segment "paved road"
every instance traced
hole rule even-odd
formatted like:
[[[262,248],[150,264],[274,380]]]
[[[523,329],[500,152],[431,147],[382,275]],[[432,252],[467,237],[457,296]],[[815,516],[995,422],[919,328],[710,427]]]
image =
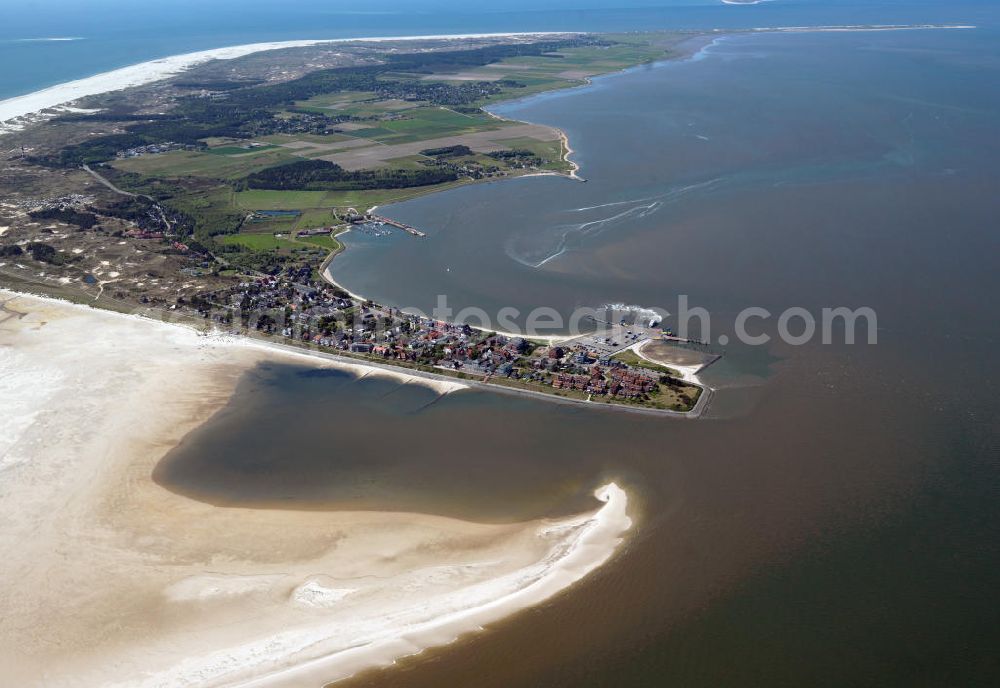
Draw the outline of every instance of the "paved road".
[[[145,195],[137,194],[125,191],[117,187],[111,182],[95,171],[86,164],[82,164],[82,168],[92,176],[99,182],[117,194],[132,197],[141,196],[155,202],[151,197]]]
[[[129,197],[139,197],[147,199],[152,203],[156,209],[165,228],[168,232],[172,229],[172,225],[166,216],[161,206],[151,196],[124,191],[105,178],[87,165],[85,164],[81,167],[99,182],[117,194]]]

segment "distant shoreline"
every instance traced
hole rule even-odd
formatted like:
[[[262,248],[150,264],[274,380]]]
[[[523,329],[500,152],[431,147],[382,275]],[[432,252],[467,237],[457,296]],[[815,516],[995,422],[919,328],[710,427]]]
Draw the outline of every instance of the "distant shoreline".
[[[503,38],[576,34],[580,32],[538,32],[484,33],[317,39],[265,42],[230,46],[174,55],[138,63],[49,87],[0,101],[0,135],[19,130],[34,121],[44,110],[66,106],[84,97],[99,95],[156,82],[175,76],[193,67],[214,60],[230,60],[261,52],[326,44],[360,42],[384,42],[426,40],[455,40],[485,38]]]
[[[451,40],[589,34],[600,34],[593,31],[533,31],[529,32],[513,32],[363,37],[291,40],[235,45],[167,56],[130,65],[0,100],[0,136],[18,131],[40,119],[46,109],[63,108],[80,99],[153,83],[178,75],[193,67],[214,60],[230,60],[261,52],[326,44],[361,42],[384,42],[426,40]],[[922,24],[918,25],[851,25],[764,27],[744,29],[726,29],[725,33],[873,31],[947,29],[974,29],[975,25]],[[688,29],[694,33],[723,33],[720,29]],[[739,2],[727,4],[750,4]]]

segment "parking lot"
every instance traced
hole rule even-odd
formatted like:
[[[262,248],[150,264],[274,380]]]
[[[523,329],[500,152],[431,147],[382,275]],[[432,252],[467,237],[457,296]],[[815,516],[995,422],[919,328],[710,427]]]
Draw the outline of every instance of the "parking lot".
[[[610,357],[636,344],[652,338],[650,331],[643,327],[622,325],[611,325],[601,324],[600,330],[594,333],[587,334],[562,343],[567,347],[582,346],[591,351],[596,351],[600,357]]]

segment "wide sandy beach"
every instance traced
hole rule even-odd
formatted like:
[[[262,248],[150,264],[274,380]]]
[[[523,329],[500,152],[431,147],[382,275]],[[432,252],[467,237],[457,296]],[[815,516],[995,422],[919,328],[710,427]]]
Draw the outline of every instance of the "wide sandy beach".
[[[594,511],[569,518],[489,526],[426,514],[273,510],[217,507],[188,499],[157,486],[149,477],[157,461],[230,398],[240,377],[261,360],[282,360],[325,367],[337,364],[175,326],[0,290],[0,405],[5,411],[0,433],[0,633],[0,686],[317,686],[452,640],[557,594],[611,558],[630,526],[625,492],[612,483],[597,489]],[[461,389],[442,382],[439,393]]]

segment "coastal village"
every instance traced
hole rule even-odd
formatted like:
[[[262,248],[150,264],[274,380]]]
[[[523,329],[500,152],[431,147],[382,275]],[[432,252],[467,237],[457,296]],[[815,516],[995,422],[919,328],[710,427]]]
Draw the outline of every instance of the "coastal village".
[[[36,275],[35,282],[78,283],[107,301],[127,296],[116,288],[121,278],[112,265],[87,271],[83,238],[102,240],[101,250],[107,254],[107,240],[147,257],[162,249],[178,273],[188,280],[181,289],[157,295],[150,290],[137,298],[137,306],[151,315],[171,319],[192,319],[229,333],[259,337],[339,356],[410,368],[428,373],[583,401],[601,401],[680,413],[690,412],[697,404],[703,389],[667,366],[640,357],[634,352],[648,341],[678,340],[655,323],[621,319],[593,323],[593,333],[555,343],[476,329],[467,324],[455,324],[421,317],[355,297],[324,278],[324,266],[317,261],[324,251],[319,249],[299,262],[287,261],[273,273],[245,270],[221,280],[219,259],[200,253],[167,233],[155,207],[138,220],[102,216],[92,196],[69,196],[46,200],[25,200],[5,204],[8,211],[41,221],[51,220],[44,243],[11,244],[0,258],[0,271],[30,276],[39,263],[46,269]],[[380,215],[348,208],[340,224],[306,231],[307,237],[332,237],[350,227],[384,236],[397,231],[418,239],[426,236],[421,230]],[[67,254],[61,238],[77,247]],[[102,222],[84,232],[78,225]]]
[[[562,174],[578,181],[564,134],[554,128],[505,120],[484,109],[493,102],[582,83],[588,77],[661,57],[667,45],[646,38],[569,36],[475,41],[461,49],[443,43],[369,61],[364,45],[334,56],[315,48],[327,68],[262,80],[253,68],[215,73],[211,67],[129,93],[113,104],[92,98],[93,110],[65,113],[19,133],[20,145],[6,152],[0,177],[0,277],[8,285],[162,319],[172,319],[348,358],[580,402],[607,402],[640,409],[689,414],[705,402],[703,388],[665,362],[650,361],[637,352],[645,343],[670,337],[654,323],[615,318],[594,325],[592,334],[554,343],[423,318],[353,296],[329,280],[329,263],[344,248],[337,236],[347,229],[381,238],[399,233],[422,240],[425,231],[374,212],[375,207],[456,185],[524,174]],[[159,103],[165,114],[148,115],[149,103]]]
[[[535,390],[572,398],[630,403],[679,412],[691,411],[702,390],[666,366],[642,359],[632,351],[647,341],[671,337],[657,326],[620,322],[612,326],[596,324],[594,333],[551,344],[523,337],[479,330],[467,324],[455,324],[422,317],[354,298],[331,284],[314,281],[307,267],[274,276],[262,276],[216,292],[204,293],[182,305],[224,326],[351,357],[373,360],[465,379]]]

